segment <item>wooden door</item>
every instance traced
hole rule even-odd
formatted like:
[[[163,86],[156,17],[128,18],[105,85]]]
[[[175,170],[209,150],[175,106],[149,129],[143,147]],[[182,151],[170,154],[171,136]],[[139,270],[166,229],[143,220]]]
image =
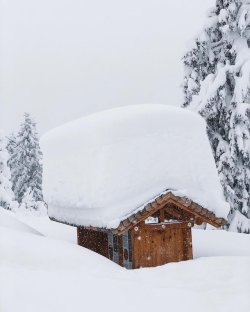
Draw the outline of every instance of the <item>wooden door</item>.
[[[177,223],[141,224],[133,229],[133,268],[148,267],[153,267],[165,264],[167,263],[190,259],[192,258],[191,231],[186,222],[181,223]]]

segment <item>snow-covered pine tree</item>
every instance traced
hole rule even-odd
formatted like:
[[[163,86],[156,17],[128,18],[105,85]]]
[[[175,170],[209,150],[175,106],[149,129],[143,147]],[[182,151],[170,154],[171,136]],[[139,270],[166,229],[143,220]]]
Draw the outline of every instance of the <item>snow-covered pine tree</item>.
[[[29,188],[28,188],[25,193],[22,199],[22,202],[20,206],[21,209],[36,210],[37,208],[37,203],[34,198],[33,191]]]
[[[20,203],[25,195],[28,189],[29,189],[33,197],[34,201],[43,201],[42,188],[42,153],[40,149],[37,131],[35,122],[30,118],[29,114],[25,113],[24,116],[24,122],[22,123],[14,144],[12,146],[12,153],[9,161],[9,165],[11,169],[11,178],[13,186],[13,190],[15,195],[16,200]]]
[[[16,138],[13,132],[10,136],[6,136],[7,140],[7,150],[10,156],[11,155],[14,153],[14,148],[15,148],[17,144],[16,142]],[[11,169],[11,162],[9,159],[8,164],[8,165]]]
[[[2,132],[0,132],[0,207],[2,207],[8,209],[12,209],[14,197],[12,190],[11,175],[10,170],[7,164],[9,157],[9,155],[6,146],[6,140]]]
[[[217,0],[215,7],[209,11],[208,18],[203,30],[193,41],[183,58],[185,70],[184,85],[184,102],[183,106],[199,112],[207,120],[208,134],[213,151],[219,174],[226,198],[231,208],[229,219],[231,222],[230,229],[250,233],[250,0]]]
[[[13,154],[13,151],[16,146],[16,137],[14,133],[11,133],[11,135],[6,137],[7,139],[7,149],[10,155]]]

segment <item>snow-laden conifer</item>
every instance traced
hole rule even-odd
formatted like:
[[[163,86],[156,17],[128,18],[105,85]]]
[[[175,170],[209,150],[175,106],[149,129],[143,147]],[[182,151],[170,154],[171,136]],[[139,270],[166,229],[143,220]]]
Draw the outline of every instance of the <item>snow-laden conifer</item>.
[[[201,33],[194,39],[184,57],[185,72],[184,83],[184,106],[199,112],[207,120],[209,138],[214,154],[220,178],[226,198],[231,207],[230,219],[231,223],[231,230],[250,232],[250,112],[250,0],[217,0],[215,7],[209,11],[207,21]]]
[[[12,155],[17,144],[16,141],[16,137],[14,133],[12,133],[8,136],[6,136],[7,140],[7,144],[6,147],[9,154],[10,155]],[[9,168],[11,164],[9,160],[8,162]]]
[[[38,135],[36,129],[36,125],[34,121],[30,118],[29,114],[25,113],[24,118],[24,122],[22,123],[14,144],[11,146],[12,150],[12,154],[9,161],[9,165],[11,169],[11,173],[13,186],[13,190],[15,195],[16,200],[21,203],[23,199],[27,194],[27,190],[29,189],[29,194],[32,194],[34,201],[43,201],[42,188],[42,162],[41,164],[42,155],[39,144]]]
[[[13,199],[14,201],[14,195],[12,191],[11,175],[10,170],[7,164],[9,157],[9,155],[6,146],[6,141],[5,137],[1,131],[0,134],[0,206],[7,209],[12,209]]]
[[[25,193],[22,199],[22,202],[20,206],[20,209],[36,210],[37,208],[37,202],[35,201],[33,191],[29,188],[28,188]]]

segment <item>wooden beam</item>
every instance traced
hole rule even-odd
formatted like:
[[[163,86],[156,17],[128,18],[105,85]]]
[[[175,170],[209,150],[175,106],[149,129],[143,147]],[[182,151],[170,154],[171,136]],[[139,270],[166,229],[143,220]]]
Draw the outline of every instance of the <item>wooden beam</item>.
[[[202,217],[204,221],[202,222],[206,222],[216,227],[218,227],[221,225],[217,223],[218,222],[213,221],[210,219],[205,216],[207,215],[202,215],[201,217],[201,213],[197,213],[193,208],[192,210],[192,205],[188,207],[185,206],[176,200],[174,199],[170,199],[172,200],[168,201],[178,206],[179,205],[183,210],[187,211],[196,216],[200,218]]]
[[[182,222],[164,223],[160,224],[162,223],[153,224],[155,223],[149,224],[151,223],[146,224],[142,224],[141,223],[140,228],[143,228],[150,227],[150,229],[154,230],[161,230],[163,231],[167,229],[174,228],[182,228],[186,229],[187,228],[191,228],[193,225],[193,223],[184,221],[186,222]]]
[[[202,222],[206,222],[216,227],[223,225],[226,221],[221,218],[217,218],[213,213],[206,209],[191,201],[187,202],[180,197],[176,196],[169,192],[168,194],[162,195],[157,199],[151,203],[147,204],[140,213],[136,215],[132,215],[126,219],[126,223],[122,221],[120,225],[117,229],[112,229],[113,233],[117,233],[120,235],[127,230],[129,230],[137,224],[144,220],[168,204],[172,204],[178,207],[182,210],[190,214],[198,219],[198,223],[202,218]]]
[[[164,208],[165,211],[171,215],[179,220],[181,220],[183,217],[184,216],[177,212],[175,208],[174,210],[174,208],[169,206],[169,207]]]

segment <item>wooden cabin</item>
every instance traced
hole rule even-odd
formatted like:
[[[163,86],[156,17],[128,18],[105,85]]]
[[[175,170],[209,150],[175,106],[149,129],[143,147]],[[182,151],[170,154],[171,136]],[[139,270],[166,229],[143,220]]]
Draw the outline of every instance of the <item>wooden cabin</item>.
[[[165,264],[171,262],[189,260],[193,258],[192,245],[192,234],[191,229],[194,224],[200,225],[205,222],[217,227],[221,227],[227,223],[223,218],[217,218],[215,214],[204,208],[187,198],[175,196],[173,193],[169,192],[158,197],[138,211],[121,221],[117,228],[107,229],[92,227],[77,227],[78,244],[102,255],[122,266],[128,269],[135,269],[145,267],[153,267]]]
[[[157,266],[171,262],[192,259],[192,238],[191,229],[194,224],[208,223],[216,227],[224,226],[229,209],[224,197],[206,130],[206,125],[202,117],[188,110],[166,105],[146,104],[144,105],[131,105],[100,112],[81,118],[51,130],[41,141],[44,162],[43,167],[43,183],[44,197],[48,205],[48,213],[51,219],[77,227],[78,244],[102,255],[128,269]]]

